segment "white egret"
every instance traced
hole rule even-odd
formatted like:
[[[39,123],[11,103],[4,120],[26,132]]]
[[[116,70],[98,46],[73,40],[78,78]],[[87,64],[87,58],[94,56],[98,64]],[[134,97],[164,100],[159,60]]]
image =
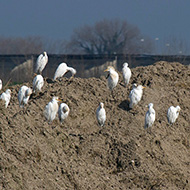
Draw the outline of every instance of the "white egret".
[[[177,107],[172,106],[168,108],[167,114],[167,118],[170,125],[172,125],[174,122],[175,124],[175,122],[179,115],[180,110],[181,110],[180,106],[175,106]]]
[[[0,91],[2,88],[2,80],[0,78]]]
[[[104,108],[104,105],[101,101],[96,111],[96,117],[98,122],[101,127],[104,126],[106,119],[106,112]]]
[[[7,108],[11,98],[11,91],[12,90],[8,89],[0,95],[0,99],[4,101],[5,101],[5,108]]]
[[[26,105],[27,104],[31,94],[32,94],[32,89],[24,85],[19,89],[18,96],[19,106],[23,108],[25,104]]]
[[[107,66],[109,67],[105,70],[103,71],[106,72],[107,71],[108,72],[108,76],[106,77],[107,79],[107,83],[108,87],[112,92],[113,90],[117,85],[119,79],[119,75],[118,74],[115,70],[114,67],[110,66]]]
[[[58,78],[63,77],[69,70],[71,72],[72,76],[71,78],[73,78],[76,73],[76,70],[74,68],[70,67],[68,67],[66,63],[63,63],[59,64],[59,65],[56,70],[54,76],[54,80],[56,80]]]
[[[45,109],[44,114],[49,123],[50,124],[55,118],[58,111],[58,106],[59,108],[58,104],[58,101],[61,101],[57,98],[59,97],[53,97],[51,101],[46,105]]]
[[[35,93],[37,91],[41,91],[41,87],[42,88],[44,84],[44,80],[42,76],[43,75],[36,75],[34,79],[33,80],[33,92]]]
[[[48,61],[48,57],[46,52],[44,52],[38,56],[36,63],[35,73],[40,73],[41,74],[46,65]]]
[[[68,117],[70,110],[67,104],[63,103],[61,103],[59,107],[58,112],[59,119],[61,123]]]
[[[140,100],[141,100],[143,92],[143,88],[145,88],[144,86],[140,85],[137,86],[136,84],[133,84],[133,87],[129,95],[130,101],[129,108],[131,108],[131,109],[136,105],[137,105]]]
[[[128,63],[127,62],[123,64],[122,72],[125,86],[127,86],[129,83],[131,76],[131,70],[128,66]]]
[[[150,109],[146,112],[145,119],[145,123],[144,127],[145,129],[151,127],[153,124],[155,120],[155,111],[153,107],[153,103],[149,103],[148,108]]]

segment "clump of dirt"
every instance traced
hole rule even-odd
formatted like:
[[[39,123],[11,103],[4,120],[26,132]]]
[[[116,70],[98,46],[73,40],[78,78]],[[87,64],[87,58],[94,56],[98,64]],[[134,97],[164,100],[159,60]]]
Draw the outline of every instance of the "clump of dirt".
[[[114,91],[114,99],[106,86],[106,80],[105,76],[98,78],[90,78],[86,79],[78,78],[71,80],[63,77],[62,81],[57,81],[53,83],[50,79],[46,79],[46,82],[41,93],[32,95],[25,110],[19,108],[17,97],[18,91],[21,85],[11,86],[12,96],[11,102],[6,110],[1,104],[0,109],[0,188],[5,189],[75,189],[79,190],[90,189],[112,189],[116,190],[123,189],[152,189],[156,190],[167,189],[190,189],[190,119],[189,115],[190,111],[190,68],[179,63],[158,62],[153,65],[145,67],[138,67],[132,70],[132,76],[129,87],[124,88],[121,73],[119,83]],[[69,116],[61,126],[57,118],[51,125],[45,119],[43,112],[46,104],[51,100],[53,96],[57,96],[70,106],[71,111]],[[128,105],[129,101],[128,95],[134,82],[146,86],[142,99],[135,109],[130,110]],[[156,120],[149,134],[144,128],[144,120],[149,102],[153,102],[156,113]],[[176,106],[180,105],[181,111],[176,123],[172,126],[168,125],[166,114],[168,108],[172,105]],[[107,119],[104,127],[99,127],[96,119],[95,112],[98,106],[99,102],[103,102],[107,113]],[[32,88],[32,82],[24,83]]]

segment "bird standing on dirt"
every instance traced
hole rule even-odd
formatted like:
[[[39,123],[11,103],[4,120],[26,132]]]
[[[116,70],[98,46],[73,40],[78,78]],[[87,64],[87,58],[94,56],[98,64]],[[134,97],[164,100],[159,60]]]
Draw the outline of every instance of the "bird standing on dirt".
[[[7,108],[11,98],[11,91],[12,90],[8,89],[0,95],[0,99],[4,101],[5,101],[5,108]]]
[[[46,65],[48,61],[48,57],[46,52],[44,52],[38,56],[36,63],[35,73],[40,73],[41,74]]]
[[[25,104],[26,105],[27,104],[31,94],[32,94],[32,89],[24,85],[19,89],[18,96],[19,106],[23,108]]]
[[[58,112],[59,119],[61,123],[68,117],[70,110],[67,104],[63,103],[61,103],[59,107]]]
[[[136,105],[137,105],[140,100],[141,100],[143,92],[143,88],[145,88],[144,86],[140,85],[136,86],[138,85],[134,83],[133,86],[133,87],[129,95],[130,101],[129,108],[131,108],[131,109]]]
[[[0,78],[0,91],[2,88],[2,80]]]
[[[123,65],[122,72],[125,86],[127,86],[129,83],[131,76],[131,71],[129,67],[128,68],[128,63],[124,63]]]
[[[34,79],[33,80],[33,92],[35,93],[37,91],[41,91],[41,87],[42,88],[44,84],[44,80],[42,76],[43,75],[36,75]]]
[[[76,70],[74,68],[70,67],[68,67],[66,63],[63,63],[59,64],[59,65],[56,70],[54,76],[54,80],[56,80],[56,79],[61,77],[65,75],[68,71],[70,71],[72,75],[71,78],[72,79],[76,73]]]
[[[46,105],[44,112],[44,114],[49,123],[50,124],[55,118],[58,111],[58,106],[59,108],[58,103],[58,101],[61,101],[57,98],[59,97],[53,97],[51,101]]]
[[[180,106],[175,106],[177,107],[172,106],[168,108],[167,114],[167,118],[170,125],[172,125],[174,122],[175,124],[175,122],[179,115],[180,110],[181,110]]]
[[[104,126],[106,119],[106,112],[104,108],[104,105],[101,101],[96,111],[96,117],[98,121],[98,122],[101,127]]]
[[[114,67],[110,66],[107,66],[109,67],[105,70],[103,71],[106,72],[107,71],[108,72],[108,76],[106,77],[107,79],[107,83],[108,87],[111,91],[113,97],[113,89],[117,86],[119,78],[119,76],[117,72],[115,71]]]
[[[151,127],[153,124],[155,120],[155,111],[153,107],[153,103],[149,103],[148,108],[150,109],[146,112],[145,119],[145,123],[144,127],[145,129]]]

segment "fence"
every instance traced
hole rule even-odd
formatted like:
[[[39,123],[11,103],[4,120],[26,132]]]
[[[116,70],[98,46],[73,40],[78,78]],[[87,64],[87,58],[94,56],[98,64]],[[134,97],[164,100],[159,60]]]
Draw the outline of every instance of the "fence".
[[[70,66],[75,68],[77,71],[77,77],[87,78],[90,77],[99,77],[103,74],[103,70],[109,65],[112,65],[117,68],[117,70],[121,71],[124,62],[129,62],[129,67],[133,68],[139,66],[145,66],[150,65],[158,61],[167,61],[171,62],[175,61],[186,65],[189,64],[190,56],[170,56],[148,55],[132,55],[114,54],[109,56],[107,55],[57,55],[49,54],[48,57],[48,63],[46,67],[43,72],[43,75],[46,77],[53,78],[54,73],[57,67],[60,63],[65,62]],[[23,82],[31,80],[33,76],[33,69],[38,55],[0,55],[0,78],[4,81],[8,81],[10,78],[13,83]]]

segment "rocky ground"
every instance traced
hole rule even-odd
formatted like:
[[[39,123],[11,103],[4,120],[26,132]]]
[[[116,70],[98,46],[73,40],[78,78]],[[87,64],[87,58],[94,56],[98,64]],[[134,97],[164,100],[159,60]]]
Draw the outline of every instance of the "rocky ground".
[[[114,100],[107,88],[105,75],[100,78],[91,78],[87,79],[77,78],[71,80],[64,78],[60,81],[53,83],[50,79],[46,79],[42,92],[31,97],[26,110],[22,110],[18,105],[17,94],[21,85],[10,86],[12,93],[12,98],[10,104],[6,110],[1,104],[0,112],[0,189],[15,190],[27,189],[28,190],[50,189],[87,190],[104,189],[108,190],[131,189],[148,189],[157,190],[170,189],[174,190],[185,189],[190,189],[190,68],[179,63],[158,62],[153,65],[145,67],[138,67],[132,70],[132,78],[128,87],[124,87],[121,72],[119,83],[114,92]],[[46,104],[51,100],[53,96],[57,96],[67,103],[71,109],[70,114],[66,121],[61,125],[57,119],[51,124],[46,123],[43,113]],[[135,109],[130,110],[128,105],[129,101],[128,95],[134,82],[145,86],[142,100]],[[144,120],[147,106],[150,102],[154,103],[154,107],[156,112],[156,120],[149,134],[144,128]],[[104,102],[107,115],[107,119],[104,127],[99,127],[96,120],[95,112],[98,106],[99,102]],[[179,117],[173,126],[168,125],[166,114],[168,109],[171,105],[180,106],[181,110]],[[24,84],[32,87],[32,82]]]

